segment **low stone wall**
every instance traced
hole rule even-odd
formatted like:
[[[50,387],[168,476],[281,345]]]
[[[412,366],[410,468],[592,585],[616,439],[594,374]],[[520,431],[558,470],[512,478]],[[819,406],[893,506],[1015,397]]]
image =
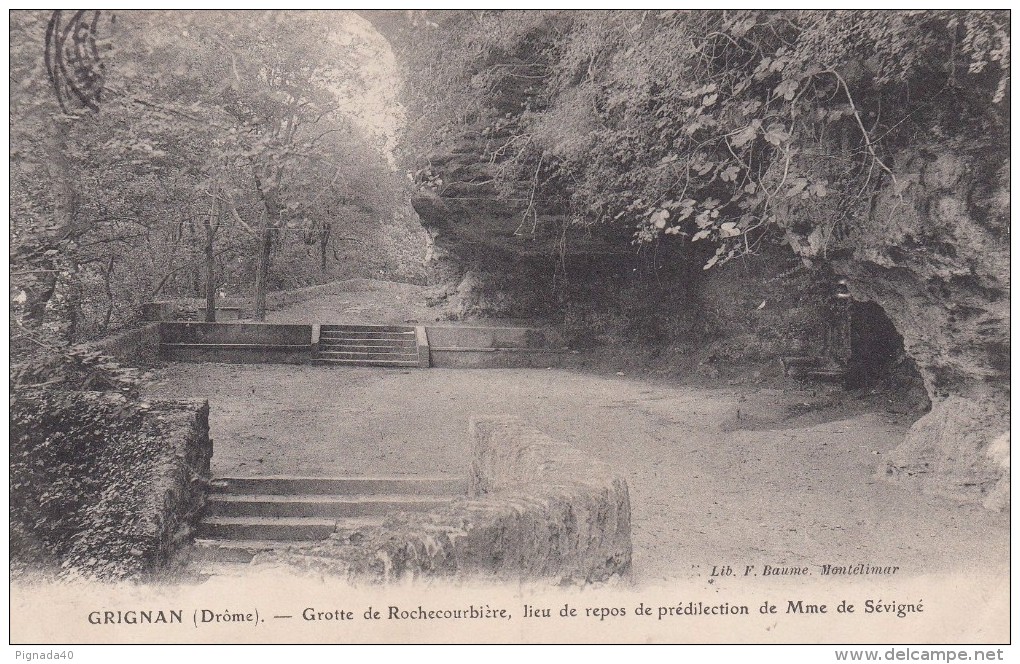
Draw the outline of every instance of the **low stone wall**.
[[[209,405],[207,401],[162,401],[155,403],[149,417],[155,419],[151,429],[158,431],[161,448],[160,454],[152,459],[152,482],[145,496],[142,517],[135,526],[143,537],[151,538],[154,543],[153,556],[148,562],[150,568],[160,567],[169,563],[178,549],[191,541],[194,529],[203,510],[211,472],[210,466],[213,448],[209,433]]]
[[[532,328],[448,326],[426,326],[430,355],[431,366],[442,368],[514,368],[559,366],[565,353],[569,352],[564,348],[558,335],[550,331]]]
[[[537,349],[454,349],[446,348],[440,349],[430,348],[430,363],[431,367],[469,369],[482,368],[495,369],[518,368],[544,368],[561,366],[565,355],[568,351]]]
[[[339,533],[323,543],[261,554],[252,563],[258,565],[287,565],[314,573],[336,575],[352,581],[365,580],[383,582],[416,577],[483,577],[519,581],[542,579],[555,583],[587,584],[629,575],[632,555],[629,494],[626,481],[603,464],[515,418],[485,417],[471,420],[472,462],[469,496],[452,502],[449,506],[422,513],[400,513],[390,517],[383,525]]]
[[[297,325],[248,323],[159,322],[160,357],[169,360],[202,362],[261,363],[308,363],[312,358],[314,349],[311,325]]]
[[[267,345],[310,345],[312,336],[311,325],[302,325],[251,323],[237,324],[229,323],[181,322],[164,322],[159,325],[160,339],[161,344],[174,343],[213,344],[231,345],[238,344]]]
[[[558,336],[551,332],[536,328],[481,326],[437,326],[427,325],[426,328],[431,346],[442,347],[479,348],[527,348],[540,349],[561,348],[562,344]]]
[[[140,367],[150,367],[158,363],[160,338],[158,323],[149,323],[140,327],[120,332],[106,338],[88,343],[88,347],[112,358],[124,365]]]
[[[168,563],[178,547],[187,542],[202,507],[209,478],[212,446],[209,436],[207,401],[133,401],[118,393],[80,392],[32,389],[13,394],[11,406],[10,507],[12,568],[50,565],[64,575],[109,580],[139,577]]]

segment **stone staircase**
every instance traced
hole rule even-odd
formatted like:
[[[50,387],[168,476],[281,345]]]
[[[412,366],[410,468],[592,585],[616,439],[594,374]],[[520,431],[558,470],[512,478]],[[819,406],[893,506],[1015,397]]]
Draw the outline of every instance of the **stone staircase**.
[[[258,552],[329,538],[332,534],[381,523],[391,513],[401,511],[426,511],[466,494],[467,480],[453,477],[359,477],[337,478],[275,477],[222,478],[214,480],[191,552],[191,561],[209,573],[222,573],[222,564],[249,563]]]
[[[313,363],[324,365],[344,365],[414,367],[423,366],[419,351],[418,335],[414,326],[360,325],[322,325],[319,329],[318,349]],[[424,366],[427,366],[427,354]]]

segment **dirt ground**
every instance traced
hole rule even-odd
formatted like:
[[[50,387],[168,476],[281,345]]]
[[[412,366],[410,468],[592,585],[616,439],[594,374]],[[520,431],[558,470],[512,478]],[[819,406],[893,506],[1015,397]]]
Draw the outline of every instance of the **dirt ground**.
[[[286,306],[267,313],[266,321],[274,323],[319,324],[339,323],[356,324],[397,324],[413,322],[426,323],[435,321],[437,315],[435,311],[424,304],[424,287],[412,284],[365,279],[356,279],[345,283],[353,290],[331,294],[323,294],[312,299]]]
[[[515,414],[617,468],[627,479],[631,496],[635,578],[648,583],[707,577],[713,564],[819,565],[900,565],[905,576],[979,571],[1006,578],[1009,568],[1009,516],[924,495],[876,476],[882,457],[899,443],[912,419],[882,407],[881,400],[858,401],[836,390],[800,390],[790,386],[702,381],[687,385],[659,377],[653,380],[589,367],[583,369],[423,370],[272,365],[177,364],[156,370],[148,390],[154,396],[191,396],[209,399],[214,447],[213,470],[216,475],[462,474],[469,468],[467,424],[472,414]],[[355,291],[317,297],[270,313],[270,322],[346,322],[387,323],[435,320],[436,310],[424,306],[423,287],[362,279]]]
[[[855,564],[901,565],[903,575],[980,571],[1005,576],[1009,568],[1009,517],[923,495],[875,477],[882,456],[897,445],[910,421],[884,412],[848,412],[846,408],[814,409],[809,392],[733,386],[714,388],[667,385],[624,376],[602,376],[558,369],[460,370],[407,370],[271,365],[177,364],[156,371],[148,391],[154,396],[192,396],[210,399],[215,474],[453,474],[467,471],[467,421],[472,414],[514,414],[618,468],[628,481],[632,505],[635,579],[646,583],[703,577],[712,565],[737,563],[783,565]]]

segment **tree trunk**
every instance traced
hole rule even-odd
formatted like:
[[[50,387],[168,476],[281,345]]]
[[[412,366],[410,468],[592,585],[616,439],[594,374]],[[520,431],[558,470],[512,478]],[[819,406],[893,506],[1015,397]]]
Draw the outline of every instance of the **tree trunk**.
[[[108,332],[112,317],[115,303],[112,287],[112,279],[115,263],[115,255],[111,253],[106,269],[103,273],[104,283],[104,289],[108,302],[102,325],[102,333]]]
[[[321,263],[320,268],[322,272],[325,272],[327,267],[327,253],[331,230],[331,224],[325,222],[321,231],[320,240],[320,247]]]
[[[275,232],[282,225],[283,217],[283,210],[278,197],[279,188],[282,177],[282,169],[277,168],[269,179],[272,188],[267,189],[262,178],[257,170],[253,173],[257,190],[263,203],[266,214],[266,224],[262,232],[261,244],[257,262],[254,299],[254,320],[265,320],[266,304],[269,272],[271,267],[271,255]]]
[[[205,271],[206,275],[205,294],[206,303],[205,322],[216,322],[216,316],[215,312],[216,296],[215,267],[214,240],[214,233],[212,229],[208,227],[207,231],[205,247]]]
[[[55,262],[47,258],[38,263],[41,269],[39,276],[32,285],[23,287],[27,298],[26,310],[24,318],[26,325],[37,326],[45,320],[47,304],[55,293],[57,278]]]
[[[39,241],[39,253],[54,249],[63,250],[59,243],[59,238],[67,238],[73,231],[73,216],[76,195],[69,175],[70,169],[67,158],[66,127],[51,120],[44,128],[45,138],[43,142],[45,153],[42,157],[53,194],[52,220],[56,229],[43,233]],[[64,265],[60,254],[43,256],[35,265],[38,269],[37,278],[24,287],[27,299],[23,323],[30,327],[39,327],[48,319],[47,308],[57,289],[60,268]],[[64,325],[59,326],[70,341],[69,321],[63,321]]]
[[[262,233],[261,244],[257,262],[254,299],[254,320],[264,320],[267,307],[267,285],[270,267],[273,236],[276,229],[272,227],[266,227]]]
[[[205,253],[205,297],[206,301],[205,322],[215,322],[216,318],[215,310],[216,296],[215,263],[214,242],[219,223],[218,187],[214,184],[212,188],[213,196],[209,217],[205,222],[205,243],[204,247]]]

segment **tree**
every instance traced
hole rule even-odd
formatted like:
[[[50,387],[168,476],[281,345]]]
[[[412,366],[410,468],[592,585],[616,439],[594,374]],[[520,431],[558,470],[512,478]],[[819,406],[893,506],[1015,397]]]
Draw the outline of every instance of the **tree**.
[[[306,232],[324,229],[323,258],[333,235],[332,204],[342,198],[363,206],[376,194],[363,183],[352,192],[349,179],[334,177],[354,169],[349,159],[364,157],[363,140],[338,111],[337,98],[358,86],[358,77],[344,55],[359,46],[337,36],[338,14],[259,12],[128,12],[87,14],[91,33],[98,35],[92,67],[103,72],[93,108],[74,104],[74,95],[59,94],[47,72],[46,33],[56,16],[60,25],[79,13],[13,12],[11,37],[12,71],[12,208],[13,322],[20,331],[44,325],[60,330],[65,342],[97,335],[136,316],[141,301],[159,295],[204,295],[207,319],[212,320],[217,287],[255,282],[258,314],[263,315],[273,253]]]
[[[263,12],[231,17],[233,30],[223,35],[224,15],[204,16],[193,24],[187,34],[198,50],[188,53],[192,66],[211,66],[210,79],[219,77],[224,87],[207,90],[223,95],[222,110],[230,117],[229,133],[238,139],[226,143],[225,159],[233,165],[243,164],[249,169],[263,212],[256,224],[259,239],[254,300],[255,318],[264,319],[267,287],[274,244],[279,242],[280,231],[299,223],[300,200],[284,198],[285,178],[293,176],[301,164],[321,158],[322,138],[346,128],[338,116],[337,95],[356,82],[355,72],[343,62],[342,50],[326,16],[318,13],[283,14],[276,12]],[[214,103],[206,96],[205,103]]]

